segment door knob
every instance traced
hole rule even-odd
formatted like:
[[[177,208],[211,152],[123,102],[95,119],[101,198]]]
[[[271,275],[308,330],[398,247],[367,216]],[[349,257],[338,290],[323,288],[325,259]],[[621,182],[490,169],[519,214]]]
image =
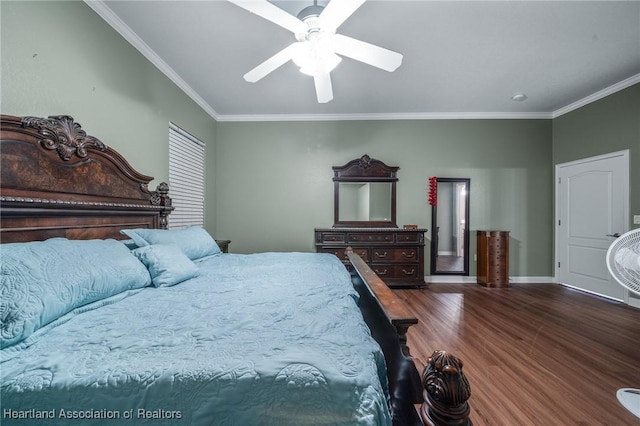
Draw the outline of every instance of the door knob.
[[[616,233],[612,234],[606,234],[606,236],[611,237],[617,238],[621,236],[621,234],[619,233]]]

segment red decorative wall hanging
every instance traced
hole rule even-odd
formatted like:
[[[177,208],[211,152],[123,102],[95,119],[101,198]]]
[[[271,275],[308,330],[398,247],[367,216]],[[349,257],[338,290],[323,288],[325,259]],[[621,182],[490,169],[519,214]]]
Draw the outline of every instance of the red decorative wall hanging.
[[[429,186],[428,203],[433,206],[437,206],[437,177],[434,176],[429,178]]]

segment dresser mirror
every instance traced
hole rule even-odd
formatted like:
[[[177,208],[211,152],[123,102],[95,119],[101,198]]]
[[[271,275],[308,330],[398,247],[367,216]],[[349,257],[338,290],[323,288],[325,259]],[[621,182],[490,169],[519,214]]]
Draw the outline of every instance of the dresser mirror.
[[[437,204],[432,206],[431,270],[431,275],[469,275],[469,217],[470,179],[464,178],[443,178],[437,177]]]
[[[390,221],[391,215],[391,184],[384,182],[341,182],[339,185],[339,221],[344,222],[351,222],[355,221],[364,222],[379,222]]]
[[[355,159],[342,166],[334,166],[334,227],[396,227],[396,187],[398,167],[391,167],[380,161],[371,158],[366,154],[360,158]]]

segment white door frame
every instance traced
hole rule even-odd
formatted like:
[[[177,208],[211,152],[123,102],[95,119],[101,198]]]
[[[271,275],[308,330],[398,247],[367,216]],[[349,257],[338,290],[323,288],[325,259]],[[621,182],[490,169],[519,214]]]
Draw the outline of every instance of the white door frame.
[[[554,282],[562,284],[559,280],[558,271],[559,254],[561,251],[559,246],[558,229],[558,222],[560,219],[560,194],[558,182],[560,168],[570,166],[621,156],[623,157],[625,164],[623,173],[624,177],[623,192],[623,229],[619,232],[623,233],[629,231],[629,149],[624,150],[581,159],[555,165],[554,187],[555,199],[554,243],[555,250],[554,255]],[[623,301],[628,305],[630,302],[629,291],[625,289]]]

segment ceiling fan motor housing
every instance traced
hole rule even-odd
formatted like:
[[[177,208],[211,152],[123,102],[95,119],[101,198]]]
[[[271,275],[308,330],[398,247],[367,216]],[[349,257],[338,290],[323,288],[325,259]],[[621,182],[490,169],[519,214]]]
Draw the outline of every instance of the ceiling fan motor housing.
[[[324,9],[324,7],[316,4],[303,8],[299,13],[298,12],[297,18],[303,21],[304,21],[308,18],[312,17],[316,17],[320,16],[320,15]]]
[[[296,16],[307,25],[307,31],[304,33],[296,33],[295,36],[297,41],[310,41],[317,37],[324,30],[322,30],[319,17],[324,9],[323,6],[314,5],[306,7]]]

